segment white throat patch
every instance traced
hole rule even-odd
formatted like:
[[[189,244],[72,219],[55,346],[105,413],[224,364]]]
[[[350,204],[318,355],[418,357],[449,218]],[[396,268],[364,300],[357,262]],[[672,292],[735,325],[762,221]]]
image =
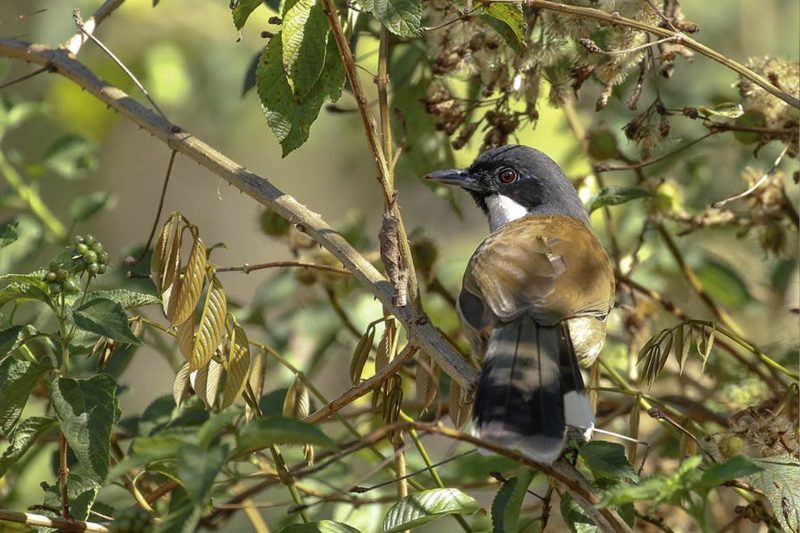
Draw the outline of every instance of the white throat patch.
[[[504,225],[512,221],[528,215],[528,211],[525,207],[506,196],[499,194],[493,194],[485,198],[486,203],[488,210],[490,229],[492,233]]]

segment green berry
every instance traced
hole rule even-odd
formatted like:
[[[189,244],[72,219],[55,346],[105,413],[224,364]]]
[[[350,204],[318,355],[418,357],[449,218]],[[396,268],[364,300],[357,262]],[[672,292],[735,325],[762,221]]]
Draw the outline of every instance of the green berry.
[[[48,286],[50,293],[55,295],[61,293],[62,289],[62,285],[59,283],[55,282],[53,283],[49,283]]]
[[[79,287],[77,283],[74,279],[67,279],[63,284],[63,290],[68,294],[74,294],[79,292]]]
[[[69,274],[67,270],[63,268],[59,268],[56,272],[56,279],[58,282],[62,282],[66,280]]]
[[[98,257],[98,262],[102,264],[107,264],[109,260],[109,255],[106,251],[101,251],[97,253]]]
[[[82,255],[88,251],[89,251],[89,247],[85,244],[81,243],[76,245],[75,249],[76,249],[78,253]]]
[[[98,274],[104,274],[107,270],[107,265],[102,263],[100,263],[98,269]]]
[[[99,254],[103,252],[104,248],[103,244],[101,242],[97,241],[91,247],[92,250]]]
[[[48,265],[48,270],[52,272],[56,272],[59,268],[61,266],[60,263],[54,260],[51,260]]]
[[[84,261],[88,264],[96,263],[98,258],[97,253],[91,250],[87,250],[82,256]]]
[[[80,235],[75,235],[74,239],[74,243],[77,245],[85,243],[84,242],[84,237]]]
[[[52,282],[56,281],[57,277],[56,273],[52,271],[50,271],[45,274],[44,280],[48,282]]]
[[[95,243],[95,239],[94,236],[89,234],[84,237],[84,240],[85,244],[90,246]]]
[[[91,262],[87,267],[87,271],[94,275],[100,273],[100,265],[96,262]]]

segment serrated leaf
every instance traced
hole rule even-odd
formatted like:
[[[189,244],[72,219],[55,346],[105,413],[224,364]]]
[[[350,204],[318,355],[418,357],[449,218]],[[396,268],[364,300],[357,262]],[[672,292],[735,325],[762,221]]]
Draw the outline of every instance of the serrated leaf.
[[[603,207],[623,204],[636,199],[650,197],[654,196],[652,192],[644,189],[638,188],[609,187],[601,190],[590,200],[587,209],[591,213],[598,209]]]
[[[195,235],[186,267],[175,283],[169,299],[167,317],[172,325],[180,324],[187,320],[194,312],[199,301],[204,284],[206,274],[207,262],[206,248],[201,238]]]
[[[336,522],[329,520],[322,520],[322,521],[300,524],[292,524],[282,529],[279,533],[360,533],[359,530],[341,522]]]
[[[234,454],[240,456],[254,451],[261,450],[271,445],[288,444],[311,444],[329,448],[334,445],[333,441],[319,429],[315,426],[301,421],[282,417],[271,417],[252,421],[244,426],[240,431],[237,437],[237,448]]]
[[[327,19],[323,12],[322,4],[314,0],[287,0],[284,6],[282,18],[283,23],[280,35],[282,42],[282,59],[285,71],[288,75],[288,80],[296,95],[305,96],[311,91],[319,78],[324,67],[328,36],[330,29]]]
[[[73,473],[69,474],[67,484],[67,499],[69,503],[69,511],[73,519],[78,520],[86,520],[93,505],[96,497],[100,489],[100,485],[92,479]],[[45,492],[43,504],[46,508],[52,508],[59,509],[61,505],[60,489],[58,485],[52,485]]]
[[[16,220],[5,224],[0,227],[0,248],[3,248],[13,243],[18,239],[19,235],[19,222]]]
[[[113,377],[107,374],[99,374],[87,379],[59,378],[53,382],[51,391],[54,409],[69,446],[88,475],[96,481],[102,483],[108,473],[109,465],[109,448],[112,427],[118,416],[118,409],[116,397],[116,383]]]
[[[238,323],[233,316],[229,314],[227,323],[229,339],[229,349],[225,363],[226,376],[224,393],[221,408],[225,409],[233,403],[243,392],[247,384],[247,379],[250,366],[250,346],[245,331]]]
[[[503,38],[506,42],[516,53],[521,55],[524,51],[526,47],[525,40],[525,31],[526,25],[522,10],[521,5],[517,4],[503,3],[493,3],[483,10],[484,15],[480,17],[491,25]]]
[[[83,330],[125,343],[137,345],[141,341],[131,332],[128,322],[128,318],[122,306],[118,303],[105,298],[95,298],[84,303],[72,311],[72,317],[76,326]]]
[[[563,520],[571,533],[595,533],[601,531],[576,503],[569,494],[565,493],[560,497],[560,509]]]
[[[175,282],[179,273],[180,265],[180,253],[184,224],[183,217],[177,213],[173,213],[168,219],[163,228],[152,254],[151,263],[151,278],[159,295],[163,296]]]
[[[270,40],[262,55],[256,70],[257,91],[269,126],[281,144],[284,157],[307,141],[311,126],[316,119],[325,100],[337,100],[341,94],[345,76],[344,69],[333,39],[329,38],[322,72],[311,90],[306,95],[294,94],[283,66],[282,36],[278,34]]]
[[[252,12],[261,5],[262,0],[235,0],[231,2],[231,6],[233,21],[237,30],[241,30]]]
[[[85,300],[88,301],[99,298],[110,300],[119,304],[126,309],[134,308],[149,305],[159,304],[161,299],[151,294],[123,289],[112,289],[110,290],[99,290],[88,293]]]
[[[217,277],[212,273],[201,316],[195,333],[190,364],[192,370],[199,369],[205,366],[214,354],[219,344],[225,324],[227,309],[226,297],[223,286]]]
[[[67,179],[76,179],[84,177],[98,165],[93,144],[85,137],[75,134],[66,134],[54,141],[44,153],[42,163],[47,168]]]
[[[605,490],[601,500],[597,505],[598,509],[615,505],[622,505],[640,501],[650,501],[655,504],[673,500],[685,495],[698,479],[700,475],[698,468],[703,459],[699,455],[687,458],[672,476],[664,476],[658,475],[643,479],[633,485],[618,483]]]
[[[371,13],[394,34],[405,37],[415,37],[419,35],[421,30],[422,4],[420,0],[362,0],[361,4],[365,10]]]
[[[528,488],[534,476],[534,472],[528,469],[524,469],[520,474],[505,481],[498,491],[493,501],[491,510],[492,528],[493,533],[517,533],[519,529],[520,510]]]
[[[47,417],[31,417],[20,422],[14,430],[8,437],[9,445],[4,451],[0,459],[0,478],[2,478],[11,466],[25,454],[30,447],[34,445],[37,439],[43,434],[58,425],[55,419]]]
[[[0,429],[4,434],[8,434],[17,422],[38,379],[46,372],[47,368],[31,362],[18,360],[10,356],[0,364]]]
[[[103,209],[112,206],[114,202],[112,197],[109,193],[100,191],[93,191],[72,201],[68,210],[70,217],[77,221],[83,221],[88,219]]]
[[[623,479],[635,482],[639,480],[638,476],[631,465],[628,461],[625,454],[625,447],[620,444],[603,441],[592,441],[582,446],[579,451],[587,466],[591,471],[595,478],[603,478],[616,480]]]
[[[740,456],[736,456],[723,463],[715,463],[705,470],[695,487],[698,490],[709,490],[730,481],[747,477],[761,471],[762,467],[748,457]]]
[[[800,531],[800,460],[788,454],[760,459],[751,458],[754,463],[762,469],[748,477],[749,483],[765,493],[772,507],[773,513],[785,531]]]
[[[391,507],[384,518],[383,527],[384,533],[395,533],[423,525],[448,515],[459,514],[473,514],[480,510],[480,506],[475,499],[459,490],[454,488],[441,488],[428,490],[410,495],[402,499]]]
[[[197,505],[204,504],[209,497],[215,478],[227,461],[228,449],[226,445],[213,447],[206,449],[197,445],[187,444],[182,447],[178,455],[177,470],[178,475],[184,487]]]
[[[47,293],[38,283],[27,282],[13,282],[0,289],[0,307],[12,301],[17,301],[34,300],[49,304],[51,300]]]

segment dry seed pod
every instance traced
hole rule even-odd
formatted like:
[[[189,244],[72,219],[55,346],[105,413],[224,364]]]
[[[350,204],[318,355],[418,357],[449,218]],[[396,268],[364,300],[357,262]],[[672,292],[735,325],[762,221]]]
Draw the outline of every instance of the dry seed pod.
[[[310,407],[310,403],[308,390],[302,379],[302,375],[298,374],[288,389],[285,398],[283,406],[283,416],[290,418],[301,419],[309,415]]]
[[[415,376],[416,398],[423,404],[423,408],[428,408],[433,402],[437,396],[439,380],[441,369],[431,360],[430,356],[424,353],[420,353],[417,359],[417,363]]]
[[[360,382],[364,367],[368,359],[374,338],[375,332],[374,325],[371,324],[365,333],[360,339],[354,352],[350,367],[350,374],[351,382],[354,386]]]
[[[471,411],[471,405],[466,402],[460,386],[456,381],[451,380],[449,394],[449,415],[455,427],[459,429],[465,425],[469,418]]]

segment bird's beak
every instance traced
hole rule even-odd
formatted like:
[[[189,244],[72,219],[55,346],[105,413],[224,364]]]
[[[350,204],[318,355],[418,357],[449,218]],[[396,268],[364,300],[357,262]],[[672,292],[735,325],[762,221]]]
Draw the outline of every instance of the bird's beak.
[[[448,169],[433,172],[425,176],[426,180],[447,185],[454,185],[469,190],[481,191],[481,185],[466,169]]]

